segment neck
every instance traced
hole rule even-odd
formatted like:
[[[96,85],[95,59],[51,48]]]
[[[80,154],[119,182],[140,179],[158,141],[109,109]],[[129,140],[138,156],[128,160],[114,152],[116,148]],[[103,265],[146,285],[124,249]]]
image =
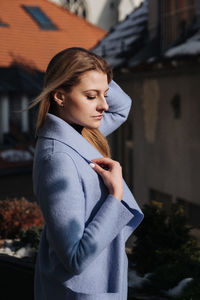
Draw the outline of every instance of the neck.
[[[83,126],[76,124],[70,124],[75,130],[81,134],[83,129]]]
[[[84,127],[82,126],[80,126],[82,125],[67,123],[75,129],[75,130],[81,134],[82,134],[82,131]],[[54,112],[48,111],[51,113],[60,118],[64,120],[65,119],[61,117],[59,113],[55,110]]]

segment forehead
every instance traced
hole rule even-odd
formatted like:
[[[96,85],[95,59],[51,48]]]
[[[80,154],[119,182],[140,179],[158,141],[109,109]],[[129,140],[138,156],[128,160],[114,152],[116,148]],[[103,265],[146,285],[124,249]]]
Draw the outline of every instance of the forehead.
[[[79,87],[85,89],[91,89],[102,90],[106,90],[108,87],[108,83],[107,74],[104,73],[99,71],[91,70],[92,71],[88,71],[81,75],[80,80]]]

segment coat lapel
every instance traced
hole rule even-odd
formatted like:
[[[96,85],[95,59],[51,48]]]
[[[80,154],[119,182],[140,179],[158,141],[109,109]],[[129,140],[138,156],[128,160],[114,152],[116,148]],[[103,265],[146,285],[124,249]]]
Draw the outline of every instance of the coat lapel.
[[[80,134],[71,126],[66,122],[62,119],[52,114],[48,113],[44,124],[40,130],[38,136],[57,140],[67,145],[73,149],[89,163],[90,163],[92,159],[96,158],[103,157],[101,153],[94,147]]]
[[[38,136],[57,140],[65,144],[70,147],[75,151],[85,160],[90,163],[92,159],[96,158],[103,157],[97,149],[95,148],[80,134],[71,126],[66,122],[60,118],[48,113],[47,117],[43,126],[39,131]],[[142,213],[135,200],[124,180],[124,193],[123,200],[129,207],[132,211],[134,216],[134,210],[140,211],[138,212],[142,214]],[[133,223],[135,224],[135,220]]]

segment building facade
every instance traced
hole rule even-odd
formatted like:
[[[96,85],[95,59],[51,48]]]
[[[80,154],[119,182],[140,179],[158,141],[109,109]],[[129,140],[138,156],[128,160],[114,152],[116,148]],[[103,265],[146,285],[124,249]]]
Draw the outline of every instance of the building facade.
[[[145,2],[148,6],[148,23],[143,23],[147,28],[148,34],[146,39],[141,43],[137,53],[134,52],[135,45],[130,43],[127,54],[131,54],[131,47],[133,47],[132,55],[125,60],[120,60],[119,54],[112,56],[115,79],[131,97],[133,101],[132,108],[127,122],[110,137],[114,158],[120,161],[123,167],[123,173],[137,200],[142,204],[156,202],[169,211],[171,203],[182,203],[190,224],[194,226],[199,226],[200,200],[200,194],[198,183],[200,176],[200,139],[199,135],[200,117],[200,102],[199,98],[200,90],[199,84],[200,80],[200,38],[199,7],[200,1],[165,1],[151,0]],[[129,22],[134,22],[136,15],[143,19],[146,15],[143,9],[147,6],[143,6],[132,15]],[[97,52],[109,47],[109,35],[107,35],[95,50]],[[122,34],[120,30],[109,34],[118,37],[115,43],[117,44]],[[111,53],[105,51],[105,58],[111,61]],[[120,27],[129,26],[125,22]],[[125,45],[129,37],[125,37],[124,43]],[[185,27],[179,26],[186,23]],[[170,22],[171,17],[174,21]]]
[[[161,1],[153,0],[149,0],[149,11],[148,28],[150,40],[159,35],[160,41],[160,48],[161,52],[164,51],[174,43],[178,39],[186,34],[186,33],[194,23],[199,24],[200,20],[200,0],[159,0]]]
[[[200,160],[199,156],[200,150],[199,123],[200,125],[200,102],[199,97],[200,89],[199,85],[200,79],[200,64],[195,61],[188,65],[164,66],[155,70],[149,70],[135,74],[134,70],[126,74],[118,74],[117,78],[118,82],[122,85],[133,100],[133,104],[130,116],[127,124],[118,131],[117,137],[117,141],[122,144],[120,153],[116,153],[125,168],[125,172],[137,200],[143,204],[154,201],[160,202],[168,210],[172,202],[177,202],[184,205],[189,221],[192,225],[199,225],[200,201],[199,181],[200,175]],[[129,163],[132,164],[129,168]]]

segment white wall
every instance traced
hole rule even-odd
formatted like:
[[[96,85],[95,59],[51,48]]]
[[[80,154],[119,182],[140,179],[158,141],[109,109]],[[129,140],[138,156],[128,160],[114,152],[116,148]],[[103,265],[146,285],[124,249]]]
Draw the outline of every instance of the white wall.
[[[122,0],[120,1],[119,10],[119,14],[118,18],[120,22],[121,21],[125,19],[128,14],[129,14],[143,2],[145,0]]]
[[[117,23],[118,19],[118,7],[120,0],[103,0],[99,1],[91,0],[87,0],[88,10],[88,21],[108,31],[113,25]]]
[[[107,31],[109,31],[111,27],[117,23],[119,21],[121,21],[138,6],[139,6],[142,1],[143,3],[143,0],[103,0],[99,1],[91,0],[78,0],[85,4],[87,12],[87,20],[93,24],[98,26]],[[66,1],[62,0],[48,0],[57,3],[58,5],[62,5]]]

